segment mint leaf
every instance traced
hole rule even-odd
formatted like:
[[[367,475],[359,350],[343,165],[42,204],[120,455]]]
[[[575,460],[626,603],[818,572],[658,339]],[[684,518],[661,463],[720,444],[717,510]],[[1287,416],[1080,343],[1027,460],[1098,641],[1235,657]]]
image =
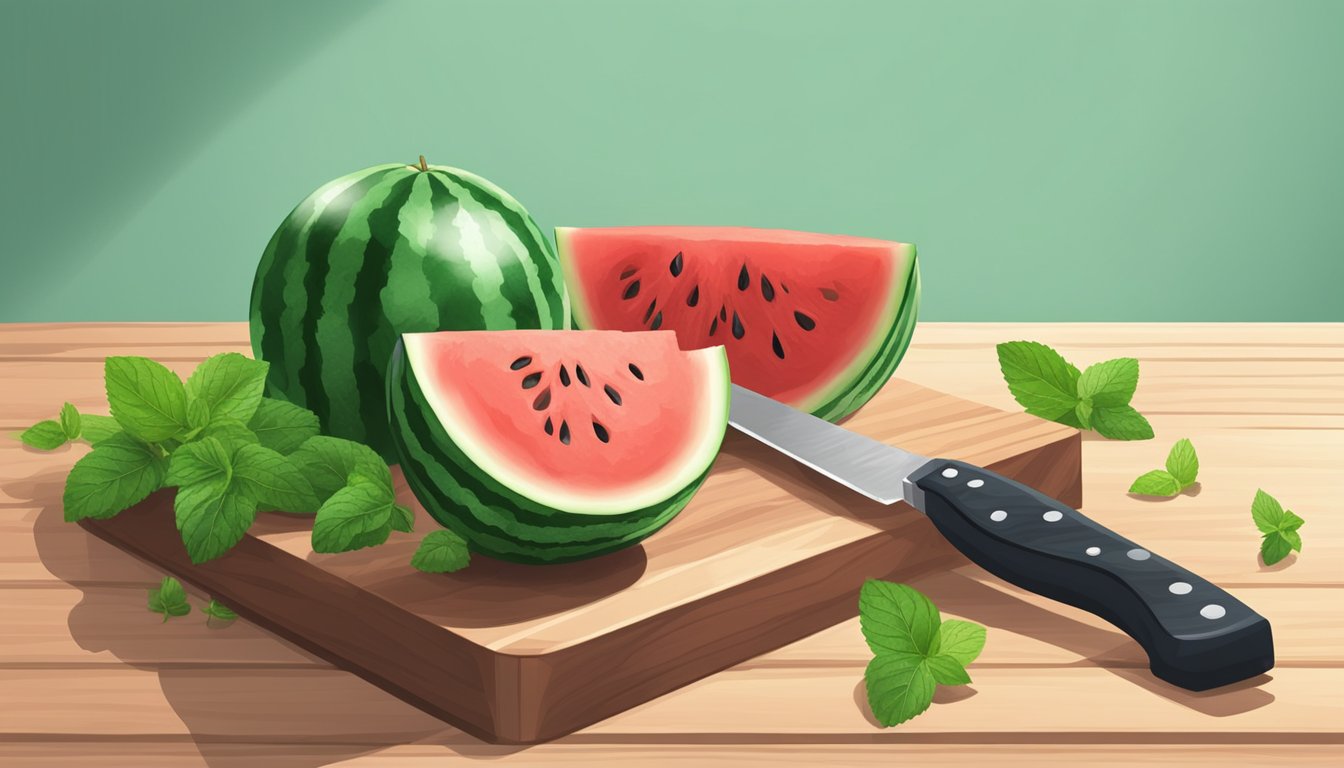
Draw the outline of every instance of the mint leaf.
[[[203,400],[193,396],[189,396],[187,410],[187,425],[190,430],[202,430],[210,424],[211,418],[210,408],[207,403]]]
[[[171,486],[197,485],[204,483],[216,482],[227,485],[232,479],[232,460],[229,453],[219,441],[211,436],[198,441],[181,446],[171,455],[165,484]]]
[[[315,552],[330,553],[347,551],[380,544],[387,539],[391,529],[390,521],[395,503],[390,487],[384,487],[380,483],[361,478],[339,489],[320,506],[312,530],[312,545]]]
[[[182,585],[177,579],[170,577],[165,577],[157,589],[148,590],[148,608],[151,612],[162,613],[165,624],[171,616],[182,616],[190,613],[190,606],[187,602],[185,590]]]
[[[262,508],[295,513],[315,513],[319,505],[311,486],[297,467],[281,454],[262,445],[242,445],[233,457],[233,479],[237,487],[260,504]]]
[[[1261,546],[1261,557],[1265,565],[1273,565],[1283,560],[1292,550],[1292,546],[1286,537],[1277,532],[1264,535]]]
[[[1139,364],[1136,358],[1120,358],[1090,365],[1078,379],[1077,394],[1079,398],[1089,399],[1094,407],[1111,407],[1128,405],[1136,389],[1139,375]]]
[[[449,530],[436,530],[425,536],[411,560],[411,565],[421,571],[431,573],[442,573],[456,571],[466,567],[469,563],[470,556],[467,544],[461,537]]]
[[[184,485],[179,488],[174,503],[176,523],[191,561],[198,564],[219,557],[238,543],[254,521],[257,507],[256,501],[239,490],[230,482],[221,476],[213,479]]]
[[[385,462],[369,447],[348,440],[318,435],[305,441],[289,458],[310,483],[319,501],[325,501],[348,484],[351,475],[357,471],[386,485],[390,496],[391,486],[391,475]]]
[[[1284,510],[1279,502],[1272,496],[1263,491],[1258,489],[1252,503],[1251,511],[1253,520],[1257,528],[1263,533],[1272,533],[1278,531],[1280,526],[1284,519]]]
[[[971,679],[963,666],[956,658],[942,653],[926,658],[927,666],[935,682],[940,685],[960,685],[969,684]]]
[[[318,435],[320,430],[318,418],[312,411],[284,401],[270,398],[263,398],[247,426],[255,433],[261,445],[283,454],[293,453],[307,440]]]
[[[208,358],[193,371],[186,384],[187,391],[191,396],[204,402],[213,418],[230,418],[245,423],[252,418],[262,399],[268,367],[267,363],[255,360],[238,353],[223,353]]]
[[[870,648],[875,654],[890,653],[914,653],[922,657],[938,650],[934,647],[941,621],[939,611],[928,598],[909,586],[871,579],[862,584],[859,601],[861,630]]]
[[[167,472],[167,462],[158,448],[144,443],[126,434],[117,434],[103,441],[74,465],[67,477],[63,495],[64,515],[67,522],[86,518],[108,518],[137,503],[162,486]]]
[[[404,506],[399,504],[394,504],[390,520],[390,524],[393,530],[409,533],[413,532],[414,528],[414,515],[411,510]]]
[[[231,609],[214,599],[211,599],[208,605],[201,610],[208,616],[225,621],[232,621],[237,618],[237,614]]]
[[[176,435],[186,427],[186,390],[177,375],[159,363],[142,357],[108,357],[105,362],[105,384],[112,415],[126,432],[146,442],[161,442]]]
[[[73,440],[79,437],[81,430],[81,415],[73,404],[65,402],[61,410],[59,416],[59,424],[64,433],[65,437],[69,440]]]
[[[1132,494],[1162,497],[1173,497],[1182,490],[1180,482],[1168,472],[1163,470],[1153,470],[1137,478],[1132,484],[1128,492]]]
[[[1175,443],[1169,453],[1165,463],[1167,470],[1180,484],[1182,491],[1196,482],[1199,468],[1198,457],[1190,440],[1183,438]]]
[[[24,445],[39,450],[49,451],[60,447],[67,442],[66,434],[60,423],[54,420],[45,420],[37,423],[20,433],[19,438]]]
[[[81,414],[81,439],[91,444],[95,445],[116,434],[122,433],[122,429],[116,420],[109,416],[89,414]]]
[[[919,654],[890,653],[876,656],[867,666],[865,673],[865,682],[870,709],[880,724],[889,727],[905,722],[927,710],[931,703],[936,686],[936,682],[925,659]]]
[[[938,654],[951,657],[964,667],[973,662],[983,649],[986,638],[986,630],[984,626],[961,620],[950,619],[943,621],[939,631],[940,637]]]
[[[1017,341],[997,344],[997,352],[1002,373],[1015,399],[1031,414],[1052,420],[1067,416],[1073,417],[1078,400],[1077,388],[1080,372],[1053,349],[1037,342]]]
[[[213,420],[200,434],[199,438],[212,437],[219,441],[229,454],[231,456],[244,446],[258,443],[258,437],[243,423],[234,419],[222,418]]]
[[[1153,430],[1144,416],[1130,406],[1096,407],[1092,415],[1093,428],[1104,437],[1117,440],[1138,440],[1153,438]]]
[[[1282,560],[1292,551],[1302,551],[1302,539],[1298,530],[1305,522],[1301,517],[1290,511],[1284,510],[1278,500],[1261,490],[1257,490],[1252,506],[1252,518],[1258,530],[1262,533],[1261,555],[1265,565],[1272,565]]]

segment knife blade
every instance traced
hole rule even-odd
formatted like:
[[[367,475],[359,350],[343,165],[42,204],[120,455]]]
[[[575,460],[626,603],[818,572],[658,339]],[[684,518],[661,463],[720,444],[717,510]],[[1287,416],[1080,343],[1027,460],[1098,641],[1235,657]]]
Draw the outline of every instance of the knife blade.
[[[1108,529],[1049,496],[983,468],[955,460],[924,457],[840,427],[734,384],[728,421],[735,429],[850,489],[882,504],[904,502],[926,515],[945,538],[972,561],[1006,581],[1046,597],[1087,610],[1123,630],[1147,652],[1153,675],[1187,690],[1206,690],[1259,675],[1275,665],[1270,622],[1218,586]]]

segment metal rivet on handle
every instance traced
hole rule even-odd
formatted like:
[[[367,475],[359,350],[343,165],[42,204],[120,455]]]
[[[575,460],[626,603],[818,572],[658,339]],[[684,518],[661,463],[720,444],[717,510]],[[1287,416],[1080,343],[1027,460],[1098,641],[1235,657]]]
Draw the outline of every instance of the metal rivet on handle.
[[[952,467],[948,467],[941,472],[942,476],[946,478],[955,478],[958,474],[958,470]]]
[[[1006,511],[1002,510],[996,510],[991,513],[990,517],[991,521],[1000,522],[1006,519],[1007,515]]]
[[[1217,604],[1209,604],[1200,609],[1200,615],[1207,619],[1214,620],[1222,618],[1227,614],[1225,608]]]
[[[1047,522],[1056,522],[1062,519],[1063,515],[1060,511],[1054,510],[1049,510],[1043,514],[1043,520]]]
[[[967,486],[971,488],[979,488],[984,485],[984,481],[981,479],[975,479],[968,481]]]
[[[1140,548],[1128,550],[1127,555],[1130,559],[1138,561],[1146,560],[1151,557],[1151,553],[1144,549]]]
[[[1085,552],[1088,556],[1097,556],[1101,553],[1101,549],[1096,546],[1091,546],[1086,549]]]
[[[1177,581],[1169,585],[1169,590],[1172,594],[1179,595],[1189,594],[1192,590],[1192,585],[1185,582]]]

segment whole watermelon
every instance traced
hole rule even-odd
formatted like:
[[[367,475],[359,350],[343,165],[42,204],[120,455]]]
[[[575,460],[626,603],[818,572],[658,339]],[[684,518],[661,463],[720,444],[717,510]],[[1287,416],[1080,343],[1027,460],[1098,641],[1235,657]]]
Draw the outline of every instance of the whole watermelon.
[[[506,192],[485,179],[454,167],[417,165],[391,164],[370,167],[327,183],[303,200],[276,230],[260,261],[252,290],[250,314],[251,343],[255,356],[270,363],[267,393],[313,410],[320,418],[324,434],[365,442],[390,461],[395,458],[388,425],[385,370],[400,333],[451,330],[551,329],[569,327],[568,302],[554,250],[525,209]]]

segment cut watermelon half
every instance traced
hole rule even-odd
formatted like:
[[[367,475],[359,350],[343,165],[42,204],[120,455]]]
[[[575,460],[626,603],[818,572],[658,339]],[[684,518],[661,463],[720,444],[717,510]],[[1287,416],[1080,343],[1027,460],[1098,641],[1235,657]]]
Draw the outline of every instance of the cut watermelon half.
[[[626,227],[618,228],[557,228],[556,239],[576,323],[582,327],[625,331],[673,329],[683,350],[725,345],[733,382],[828,419],[838,420],[865,404],[888,380],[908,346],[915,325],[919,298],[919,279],[914,245],[872,239],[779,230],[715,227]]]
[[[500,558],[528,562],[555,562],[593,556],[628,546],[657,530],[682,509],[705,478],[725,434],[729,396],[727,360],[721,347],[682,352],[673,334],[561,331],[405,333],[393,358],[389,382],[390,419],[398,458],[414,494],[437,520],[468,540],[475,551]]]

